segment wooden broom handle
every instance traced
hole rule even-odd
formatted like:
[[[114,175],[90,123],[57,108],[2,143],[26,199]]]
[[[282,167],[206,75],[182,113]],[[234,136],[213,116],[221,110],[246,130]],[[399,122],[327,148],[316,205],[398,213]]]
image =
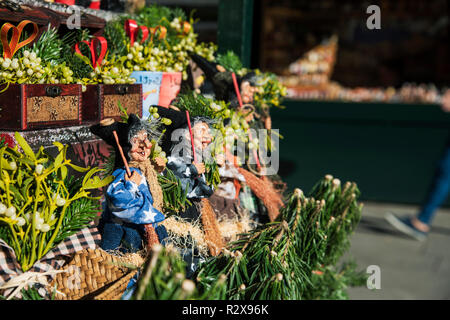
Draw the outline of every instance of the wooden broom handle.
[[[128,177],[131,177],[131,172],[130,170],[126,159],[121,146],[119,140],[118,136],[115,130],[114,129],[113,133],[115,140],[121,156],[124,163],[125,167]]]

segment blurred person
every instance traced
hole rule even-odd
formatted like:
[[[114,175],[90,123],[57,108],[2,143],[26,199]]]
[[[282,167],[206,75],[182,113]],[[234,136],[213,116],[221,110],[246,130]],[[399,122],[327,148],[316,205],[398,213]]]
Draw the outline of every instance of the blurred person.
[[[426,239],[430,229],[431,223],[435,216],[436,211],[443,203],[446,199],[450,188],[450,132],[449,132],[444,153],[436,171],[426,200],[422,207],[421,211],[416,216],[408,216],[398,217],[392,213],[387,213],[385,217],[388,222],[399,231],[417,240],[422,241]],[[441,107],[444,112],[450,112],[450,89],[447,89],[442,98],[442,102]]]

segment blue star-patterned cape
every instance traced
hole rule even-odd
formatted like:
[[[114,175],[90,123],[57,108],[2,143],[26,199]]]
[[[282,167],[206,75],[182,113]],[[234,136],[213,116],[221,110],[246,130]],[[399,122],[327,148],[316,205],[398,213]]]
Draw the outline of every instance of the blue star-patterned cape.
[[[205,178],[204,174],[199,175],[197,170],[194,164],[192,164],[192,158],[188,157],[183,158],[174,156],[169,156],[167,161],[166,167],[171,170],[174,174],[180,181],[183,191],[187,192],[187,199],[195,199],[207,198],[211,196],[214,191],[213,187],[208,185]]]
[[[101,218],[106,222],[112,222],[122,224],[123,222],[137,224],[152,224],[155,228],[158,223],[163,221],[165,217],[160,211],[153,207],[153,199],[146,180],[139,169],[135,168],[130,168],[131,172],[136,171],[142,176],[141,182],[138,186],[135,182],[125,180],[126,169],[120,168],[112,172],[115,179],[108,187],[106,193],[106,204]]]

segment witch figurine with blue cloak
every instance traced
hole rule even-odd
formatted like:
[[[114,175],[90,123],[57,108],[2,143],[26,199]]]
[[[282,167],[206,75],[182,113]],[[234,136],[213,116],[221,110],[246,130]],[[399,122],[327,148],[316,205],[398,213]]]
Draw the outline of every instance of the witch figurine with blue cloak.
[[[143,249],[145,241],[149,247],[156,243],[164,243],[167,233],[166,229],[161,223],[166,217],[161,213],[163,197],[161,188],[157,180],[157,174],[149,158],[151,150],[151,139],[158,140],[159,134],[157,120],[145,121],[133,114],[130,114],[126,123],[122,122],[116,122],[112,119],[106,119],[97,124],[90,127],[92,133],[100,137],[115,150],[114,180],[106,189],[104,208],[99,225],[99,230],[102,235],[101,248],[105,250],[118,250],[122,252],[134,252]],[[165,163],[158,158],[155,165],[160,166]]]

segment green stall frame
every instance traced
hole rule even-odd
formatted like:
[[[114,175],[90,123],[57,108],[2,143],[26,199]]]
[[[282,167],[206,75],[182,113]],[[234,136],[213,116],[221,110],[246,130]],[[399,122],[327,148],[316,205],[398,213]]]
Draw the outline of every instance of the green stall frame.
[[[377,103],[355,103],[287,100],[284,104],[286,109],[272,109],[273,127],[279,129],[284,138],[280,142],[280,175],[287,182],[289,190],[298,186],[307,192],[319,178],[326,174],[330,174],[343,180],[357,181],[362,193],[362,199],[375,201],[420,204],[424,199],[445,146],[450,126],[450,115],[443,112],[438,105]]]

